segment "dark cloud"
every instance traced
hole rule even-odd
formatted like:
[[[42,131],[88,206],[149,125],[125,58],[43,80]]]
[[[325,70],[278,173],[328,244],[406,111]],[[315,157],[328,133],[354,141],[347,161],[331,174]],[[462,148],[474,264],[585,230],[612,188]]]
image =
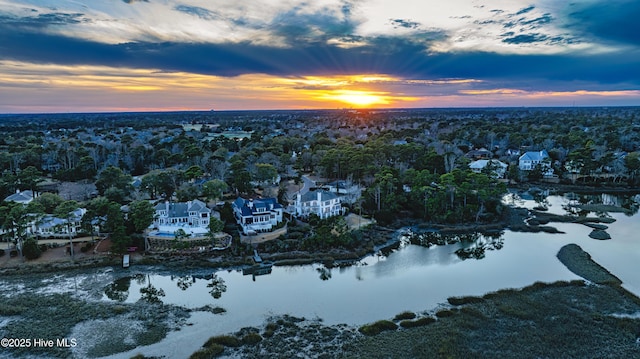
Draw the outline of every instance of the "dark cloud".
[[[296,7],[288,11],[283,12],[275,16],[268,26],[271,31],[282,38],[286,39],[287,44],[294,45],[299,45],[303,43],[323,42],[329,39],[350,36],[354,33],[357,23],[351,20],[349,16],[338,17],[328,8],[323,9],[315,13],[308,13],[302,12],[303,8]],[[343,5],[342,14],[345,14]],[[350,15],[350,10],[345,13]]]
[[[528,13],[535,9],[535,6],[531,6],[524,8],[515,13],[515,15],[520,15]]]
[[[174,10],[198,17],[205,20],[212,20],[217,18],[220,16],[215,12],[202,7],[182,5],[174,6]]]
[[[400,19],[390,19],[390,21],[393,27],[396,28],[403,27],[401,28],[415,29],[419,27],[420,23],[408,20]]]
[[[568,21],[568,29],[580,32],[583,37],[590,39],[615,43],[627,44],[636,46],[640,44],[640,2],[633,0],[619,0],[615,1],[579,3],[571,3],[566,10]]]
[[[480,25],[484,25],[497,24],[501,23],[500,21],[494,20],[476,20],[475,19],[474,24]]]
[[[513,36],[513,32],[509,32],[502,35],[503,36],[510,36],[503,39],[502,42],[510,44],[527,44],[539,42],[546,42],[549,38],[548,36],[541,34],[535,33],[537,34],[524,34]]]
[[[552,14],[546,13],[541,16],[536,18],[527,20],[528,19],[522,19],[519,23],[522,25],[529,25],[532,27],[536,28],[546,24],[551,23],[553,19],[551,15]]]
[[[640,51],[629,50],[621,57],[619,53],[559,55],[511,55],[483,52],[437,53],[429,52],[430,44],[437,40],[447,40],[448,33],[440,29],[418,30],[409,37],[364,37],[354,35],[358,22],[351,16],[352,2],[345,1],[338,10],[326,8],[311,14],[300,8],[293,8],[280,14],[269,23],[251,19],[224,19],[232,23],[254,28],[278,35],[288,47],[253,44],[249,42],[211,44],[166,42],[162,43],[140,42],[108,44],[47,33],[46,28],[86,21],[84,15],[56,13],[20,18],[0,14],[0,60],[12,60],[36,63],[53,63],[65,65],[98,65],[156,70],[162,72],[186,72],[225,76],[234,76],[250,73],[261,73],[280,76],[322,75],[365,73],[378,73],[417,79],[466,78],[506,82],[505,88],[510,83],[559,82],[571,84],[595,83],[614,88],[618,86],[640,86]],[[512,45],[543,44],[551,45],[577,43],[579,39],[572,35],[554,35],[538,29],[555,20],[550,14],[536,15],[528,8],[519,11],[520,15],[501,13],[495,10],[492,18],[478,21],[492,21],[506,28],[500,38],[503,43]],[[603,8],[573,5],[570,27],[590,36],[618,42],[637,44],[640,31],[636,22],[627,25],[636,30],[631,34],[625,27],[632,19],[614,6],[605,13]],[[213,11],[200,7],[180,5],[175,10],[205,19],[211,19],[218,15]],[[390,19],[393,26],[414,29],[422,28],[422,24],[406,19]],[[329,39],[360,45],[348,48],[330,45]],[[628,10],[632,15],[640,11],[639,5]],[[587,24],[577,26],[578,19]],[[598,18],[599,10],[604,12]]]
[[[583,55],[502,55],[494,53],[465,53],[429,54],[425,49],[424,41],[417,41],[394,37],[367,38],[368,45],[346,49],[328,45],[324,42],[304,42],[288,48],[277,48],[246,43],[208,44],[186,43],[131,43],[112,45],[54,35],[25,31],[7,31],[0,26],[0,31],[4,32],[0,39],[0,59],[24,61],[35,63],[54,63],[68,65],[101,65],[119,67],[154,69],[160,71],[180,71],[225,76],[234,76],[249,73],[262,73],[281,76],[318,75],[364,73],[380,73],[409,78],[435,79],[442,78],[470,78],[488,80],[504,79],[515,82],[535,80],[539,81],[594,82],[612,84],[620,83],[640,85],[640,51],[629,52],[622,56],[618,54]],[[557,41],[539,34],[509,36],[504,39],[509,43],[531,43],[537,41]],[[434,33],[424,33],[425,38],[434,37]]]
[[[554,20],[550,13],[546,13],[541,16],[529,19],[530,18],[522,17],[515,20],[511,20],[502,22],[503,27],[508,29],[510,28],[519,27],[525,29],[531,30],[540,28],[545,25],[550,23]]]
[[[125,3],[130,4],[137,2],[149,2],[149,0],[121,0]]]
[[[354,6],[354,5],[352,2],[348,1],[343,1],[342,3],[341,10],[342,14],[347,18],[350,18],[352,14],[352,10]]]
[[[0,26],[9,28],[14,27],[38,29],[39,28],[44,28],[50,26],[57,26],[75,24],[88,21],[89,20],[84,19],[84,14],[78,13],[49,13],[47,14],[41,14],[37,16],[29,17],[19,17],[4,15],[0,15]]]
[[[561,45],[576,44],[581,42],[577,39],[568,35],[562,36],[551,36],[539,33],[528,33],[520,34],[516,35],[516,33],[512,31],[508,31],[508,32],[501,34],[502,40],[500,40],[504,43],[517,45],[539,43],[544,43],[548,45]]]

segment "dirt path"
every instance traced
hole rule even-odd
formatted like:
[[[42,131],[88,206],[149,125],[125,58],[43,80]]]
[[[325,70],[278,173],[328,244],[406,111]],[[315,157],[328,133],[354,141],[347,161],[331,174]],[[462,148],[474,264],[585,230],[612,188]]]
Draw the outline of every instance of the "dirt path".
[[[29,265],[39,265],[56,262],[63,262],[67,261],[71,262],[71,257],[68,251],[68,240],[56,240],[40,240],[39,244],[47,244],[56,245],[57,247],[46,249],[39,258],[31,260],[24,259],[19,256],[11,257],[8,248],[4,255],[0,257],[0,268],[5,268]],[[110,240],[101,240],[99,245],[94,253],[94,247],[83,253],[81,249],[84,242],[90,241],[91,237],[74,238],[74,261],[83,261],[105,256],[109,252],[111,245]],[[2,249],[6,248],[3,242]]]

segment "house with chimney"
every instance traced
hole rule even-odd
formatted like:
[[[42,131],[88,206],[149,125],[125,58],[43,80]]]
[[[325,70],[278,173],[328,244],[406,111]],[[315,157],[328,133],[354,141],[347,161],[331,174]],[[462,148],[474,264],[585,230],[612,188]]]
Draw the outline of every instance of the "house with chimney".
[[[553,168],[551,166],[551,158],[546,150],[542,150],[540,151],[529,151],[525,153],[519,157],[519,169],[523,171],[530,171],[534,169],[539,166],[542,170],[543,176],[548,177],[554,174]]]
[[[283,206],[278,203],[276,198],[252,199],[246,199],[239,197],[233,202],[232,206],[236,220],[245,235],[250,235],[262,232],[268,232],[274,229],[283,219]]]
[[[295,208],[295,212],[296,216],[305,218],[312,214],[319,216],[322,219],[343,214],[344,210],[341,205],[340,197],[335,193],[324,190],[313,190],[302,194],[298,193],[296,197]]]
[[[168,227],[177,229],[184,228],[199,228],[208,229],[212,211],[203,202],[197,199],[192,201],[174,203],[166,201],[155,206],[154,228]]]
[[[50,214],[46,214],[41,218],[30,223],[27,232],[42,238],[66,238],[70,236],[75,237],[82,232],[82,219],[87,210],[84,208],[78,208],[71,212],[69,218],[60,218]]]

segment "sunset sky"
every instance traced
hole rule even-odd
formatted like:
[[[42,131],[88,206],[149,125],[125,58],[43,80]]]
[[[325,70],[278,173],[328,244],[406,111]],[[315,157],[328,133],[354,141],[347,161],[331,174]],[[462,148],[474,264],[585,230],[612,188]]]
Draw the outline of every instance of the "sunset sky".
[[[640,1],[631,0],[594,1],[520,0],[316,0],[310,1],[288,0],[0,0],[0,113],[276,109],[527,106],[599,106],[640,105],[640,11]]]

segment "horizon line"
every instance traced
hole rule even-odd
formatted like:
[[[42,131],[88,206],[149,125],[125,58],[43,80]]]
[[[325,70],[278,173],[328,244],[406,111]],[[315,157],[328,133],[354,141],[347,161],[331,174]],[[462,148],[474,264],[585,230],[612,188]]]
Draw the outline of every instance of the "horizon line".
[[[568,106],[472,106],[468,107],[464,106],[432,107],[400,107],[396,108],[374,107],[369,108],[365,107],[341,108],[310,108],[288,109],[233,109],[217,110],[213,109],[167,110],[152,110],[111,111],[63,112],[0,112],[0,116],[43,115],[70,115],[93,114],[97,115],[102,114],[148,114],[152,113],[159,114],[184,113],[209,113],[213,114],[218,113],[241,112],[287,112],[340,111],[382,111],[387,112],[398,111],[437,110],[459,110],[463,109],[476,110],[501,109],[582,109],[615,108],[640,108],[640,105],[592,105],[588,106],[582,105],[572,105]]]

